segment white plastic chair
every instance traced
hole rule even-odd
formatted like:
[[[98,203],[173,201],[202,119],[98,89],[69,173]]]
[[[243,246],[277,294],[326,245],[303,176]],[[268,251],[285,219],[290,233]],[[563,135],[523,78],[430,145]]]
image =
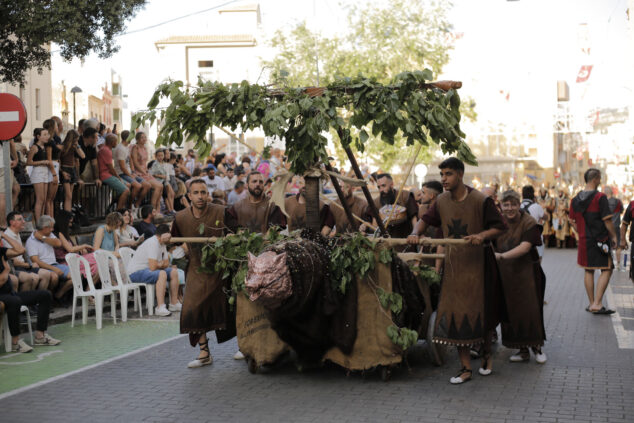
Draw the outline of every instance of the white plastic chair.
[[[128,278],[124,278],[121,273],[119,266],[119,260],[112,252],[105,250],[97,250],[94,254],[96,261],[101,282],[103,287],[120,293],[121,315],[121,321],[127,322],[128,294],[132,290],[134,299],[134,310],[136,311],[138,305],[140,316],[142,316],[140,293],[140,287],[138,284],[128,283]],[[112,285],[110,267],[111,262],[114,270],[117,285]]]
[[[77,299],[81,297],[82,303],[82,324],[87,325],[88,309],[88,297],[95,297],[95,309],[97,329],[101,329],[103,312],[104,297],[110,295],[111,297],[111,314],[114,322],[116,325],[116,294],[111,290],[106,288],[96,289],[90,271],[90,265],[86,259],[74,253],[68,253],[66,256],[66,261],[69,265],[71,277],[73,284],[73,298],[71,328],[74,326]],[[85,270],[88,287],[88,291],[84,290],[82,283],[82,274],[80,268],[82,265]]]
[[[9,353],[12,351],[12,337],[10,333],[8,322],[8,316],[5,309],[5,313],[1,316],[2,320],[2,324],[0,328],[4,335],[1,339],[4,338],[5,347],[5,351]],[[30,312],[27,306],[21,305],[20,312],[26,313],[27,322],[31,343],[32,346],[34,342],[33,336]]]
[[[124,276],[127,284],[136,285],[145,289],[146,297],[146,304],[148,311],[148,315],[154,315],[155,293],[155,286],[151,284],[133,282],[130,280],[128,268],[134,254],[134,250],[128,247],[121,247],[118,251],[122,259],[123,264],[126,271]]]

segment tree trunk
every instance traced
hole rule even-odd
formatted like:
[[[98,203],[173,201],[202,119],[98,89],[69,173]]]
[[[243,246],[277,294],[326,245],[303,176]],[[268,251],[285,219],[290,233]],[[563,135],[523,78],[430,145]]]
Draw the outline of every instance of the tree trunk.
[[[306,227],[318,233],[319,233],[321,229],[319,211],[319,204],[320,182],[319,178],[315,177],[307,177],[305,179],[305,189],[306,211]]]

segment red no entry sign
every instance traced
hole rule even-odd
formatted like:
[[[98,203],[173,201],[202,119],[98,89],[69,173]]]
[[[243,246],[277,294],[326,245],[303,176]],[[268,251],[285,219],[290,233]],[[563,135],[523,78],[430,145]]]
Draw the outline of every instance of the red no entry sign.
[[[6,93],[0,93],[0,141],[6,141],[12,139],[22,133],[26,125],[27,119],[26,109],[21,99],[14,95]]]

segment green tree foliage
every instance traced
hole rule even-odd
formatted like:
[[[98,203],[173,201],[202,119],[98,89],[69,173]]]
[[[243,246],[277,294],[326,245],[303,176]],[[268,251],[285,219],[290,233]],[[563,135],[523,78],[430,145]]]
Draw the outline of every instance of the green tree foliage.
[[[313,32],[303,23],[288,31],[277,31],[269,42],[280,53],[272,60],[263,62],[271,71],[272,83],[294,87],[317,85],[317,57],[319,61],[319,84],[323,86],[330,84],[340,76],[361,74],[386,84],[401,72],[427,68],[431,70],[435,79],[449,59],[449,53],[452,47],[449,40],[452,27],[447,17],[451,4],[445,1],[427,0],[390,0],[386,2],[368,2],[350,7],[348,14],[348,31],[337,37],[327,38]],[[388,172],[394,163],[403,164],[408,155],[405,147],[407,143],[405,138],[397,136],[394,142],[388,145],[381,143],[368,143],[365,149],[365,156]],[[475,118],[472,101],[468,101],[461,106],[461,112],[469,118]],[[417,160],[429,157],[429,149],[422,149]],[[346,156],[335,142],[337,156],[342,160]]]
[[[126,22],[145,4],[145,0],[0,0],[0,82],[24,83],[25,73],[31,67],[40,71],[44,68],[50,68],[50,57],[49,46],[51,42],[59,46],[61,55],[64,59],[83,58],[94,51],[102,58],[109,57],[118,50],[115,40],[116,36],[124,31]]]

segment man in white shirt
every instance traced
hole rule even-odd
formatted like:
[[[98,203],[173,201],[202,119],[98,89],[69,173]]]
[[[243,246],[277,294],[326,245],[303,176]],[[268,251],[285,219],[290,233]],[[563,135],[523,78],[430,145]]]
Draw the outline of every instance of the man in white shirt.
[[[197,165],[195,152],[193,149],[189,149],[185,161],[185,166],[192,175]]]
[[[224,184],[225,190],[229,193],[235,185],[236,181],[237,183],[237,178],[234,173],[234,169],[231,167],[227,166],[226,169],[226,173],[224,177],[222,178]]]
[[[60,300],[66,292],[72,289],[72,281],[70,278],[70,270],[67,265],[58,263],[55,256],[54,248],[62,247],[62,242],[52,233],[55,221],[52,217],[43,214],[36,223],[36,230],[28,239],[26,243],[26,252],[32,263],[43,269],[47,270],[51,272],[51,276],[49,288],[52,290],[59,284],[61,286],[54,297]]]
[[[11,260],[15,269],[15,273],[19,281],[19,291],[25,291],[39,289],[48,289],[52,272],[44,269],[40,269],[36,263],[30,264],[24,260],[24,256],[17,256]],[[24,229],[25,221],[22,215],[17,212],[10,212],[7,216],[8,227],[4,233],[8,237],[16,241],[20,246],[24,246],[20,237],[20,232]],[[7,241],[3,239],[2,245],[7,248],[13,248]]]
[[[231,206],[238,202],[247,197],[248,193],[244,181],[237,181],[235,184],[234,189],[229,193],[227,203],[228,206]]]
[[[216,177],[215,172],[216,172],[216,168],[213,164],[209,164],[205,169],[207,175],[201,178],[205,181],[210,198],[213,197],[213,192],[218,190],[221,191],[225,191],[225,186],[223,181],[220,177]]]
[[[542,228],[543,226],[545,213],[542,207],[535,200],[534,187],[530,185],[527,185],[522,188],[522,195],[523,199],[520,205],[520,209],[523,210],[533,217]],[[540,259],[542,258],[544,253],[543,236],[542,237],[542,245],[536,247],[539,255]]]
[[[162,224],[157,227],[156,235],[149,238],[140,245],[135,252],[127,268],[131,281],[138,283],[154,284],[156,292],[157,306],[155,312],[157,316],[169,316],[173,310],[175,312],[181,310],[182,306],[178,301],[178,289],[179,285],[178,272],[176,266],[171,266],[166,246],[171,237],[169,226]],[[165,293],[167,286],[168,276],[169,278],[170,300],[169,311],[165,304]]]

